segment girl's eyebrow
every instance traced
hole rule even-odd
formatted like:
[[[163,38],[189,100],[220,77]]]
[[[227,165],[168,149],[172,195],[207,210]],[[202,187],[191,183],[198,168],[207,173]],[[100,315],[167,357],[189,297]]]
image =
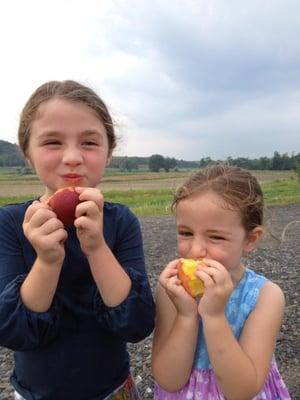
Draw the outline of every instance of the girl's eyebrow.
[[[103,132],[99,130],[93,129],[90,129],[86,130],[80,133],[83,135],[98,135],[103,136]]]
[[[63,135],[64,134],[60,132],[55,130],[44,130],[46,131],[42,131],[38,136],[40,138],[46,138],[50,137]],[[95,129],[88,129],[88,130],[81,131],[79,135],[82,136],[96,136],[103,137],[103,133],[99,130]]]
[[[228,236],[232,236],[232,232],[230,231],[225,231],[221,229],[209,229],[207,232],[211,234],[219,234]]]
[[[179,227],[182,228],[186,228],[189,226],[182,224],[176,224],[177,228]]]
[[[36,139],[37,141],[41,141],[53,138],[58,138],[60,136],[59,132],[55,131],[43,131],[45,132],[41,132],[36,135]]]
[[[177,224],[176,227],[178,229],[190,229],[187,225],[181,224]]]

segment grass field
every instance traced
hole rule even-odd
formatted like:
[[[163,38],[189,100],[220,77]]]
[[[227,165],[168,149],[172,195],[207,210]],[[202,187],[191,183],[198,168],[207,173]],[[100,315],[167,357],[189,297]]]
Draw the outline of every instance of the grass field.
[[[103,192],[107,201],[118,202],[128,205],[138,216],[155,215],[170,215],[170,206],[175,188],[183,182],[193,171],[179,171],[167,173],[163,172],[155,173],[145,172],[134,174],[123,173],[118,175],[110,174],[104,177],[103,181],[99,186]],[[296,203],[300,203],[300,184],[294,171],[252,171],[262,185],[265,197],[266,206],[274,205]],[[43,192],[43,187],[33,175],[26,175],[26,179],[13,179],[15,175],[0,170],[0,206],[10,203],[16,203],[28,200],[40,196]],[[32,180],[27,178],[32,176]],[[9,175],[11,179],[7,179]]]

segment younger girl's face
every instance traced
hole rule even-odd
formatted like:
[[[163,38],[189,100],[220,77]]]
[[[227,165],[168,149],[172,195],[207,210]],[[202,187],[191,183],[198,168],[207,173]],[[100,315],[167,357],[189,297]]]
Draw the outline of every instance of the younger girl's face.
[[[241,222],[241,218],[238,212],[225,209],[222,206],[222,202],[219,196],[211,191],[203,194],[196,194],[186,199],[181,200],[177,205],[176,212],[177,235],[178,251],[180,256],[186,258],[195,258],[200,259],[205,257],[220,262],[230,273],[238,272],[241,267],[241,259],[243,254],[247,247],[248,242],[246,232]]]
[[[34,168],[41,181],[46,185],[46,198],[60,188],[70,186],[96,187],[103,176],[105,168],[111,157],[106,130],[102,122],[94,111],[85,104],[57,98],[53,98],[43,103],[39,106],[36,119],[32,122],[27,156],[30,163]]]

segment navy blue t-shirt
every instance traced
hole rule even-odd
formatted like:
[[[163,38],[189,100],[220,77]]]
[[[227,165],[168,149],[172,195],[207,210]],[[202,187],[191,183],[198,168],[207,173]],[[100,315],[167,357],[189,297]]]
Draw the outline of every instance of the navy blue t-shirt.
[[[11,380],[13,385],[19,393],[27,399],[52,400],[99,400],[104,398],[124,381],[129,373],[129,358],[126,348],[126,342],[137,342],[148,336],[154,328],[154,302],[145,269],[142,237],[139,223],[136,217],[126,206],[106,202],[104,206],[104,235],[106,242],[121,265],[131,278],[132,288],[126,300],[117,307],[107,307],[103,302],[92,276],[87,259],[82,251],[74,228],[67,228],[68,237],[65,243],[66,254],[57,289],[50,309],[46,312],[33,312],[25,307],[20,297],[20,288],[35,260],[36,253],[24,235],[22,227],[25,212],[31,202],[0,207],[0,346],[14,350],[15,366]]]

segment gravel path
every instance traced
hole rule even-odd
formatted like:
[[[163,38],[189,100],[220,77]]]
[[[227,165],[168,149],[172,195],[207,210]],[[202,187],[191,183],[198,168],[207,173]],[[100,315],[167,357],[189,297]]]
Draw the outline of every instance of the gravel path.
[[[300,315],[299,302],[300,280],[299,276],[300,260],[299,240],[300,236],[300,204],[274,207],[269,210],[269,219],[272,232],[278,237],[285,231],[284,239],[279,241],[269,235],[264,240],[259,247],[248,256],[244,262],[258,272],[263,274],[280,285],[286,295],[286,309],[283,324],[277,341],[276,356],[281,373],[288,387],[293,400],[300,400]],[[144,238],[146,263],[152,289],[155,288],[158,275],[165,264],[170,260],[176,257],[175,228],[173,217],[147,217],[141,218],[141,222]],[[153,382],[150,371],[151,336],[141,342],[128,347],[131,355],[133,373],[139,382],[139,388],[144,400],[153,399]],[[11,389],[8,382],[12,367],[12,361],[11,352],[0,347],[0,400],[12,400]]]

